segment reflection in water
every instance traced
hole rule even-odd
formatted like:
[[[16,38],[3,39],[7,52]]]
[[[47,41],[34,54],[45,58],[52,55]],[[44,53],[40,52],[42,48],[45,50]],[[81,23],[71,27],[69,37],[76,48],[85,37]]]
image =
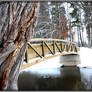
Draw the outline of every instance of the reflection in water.
[[[77,67],[63,67],[65,68],[61,68],[60,71],[61,72],[60,75],[55,77],[56,76],[46,75],[40,75],[36,73],[37,74],[34,74],[30,72],[22,72],[19,77],[18,82],[19,91],[20,90],[80,90],[84,89],[83,86],[82,82],[81,81],[80,69]]]
[[[55,66],[50,68],[46,68],[46,67],[42,69],[43,68],[40,68],[36,69],[38,68],[28,71],[22,71],[19,76],[18,81],[18,86],[19,90],[91,90],[92,88],[92,69],[86,68],[80,68],[76,66],[67,66],[63,67],[59,66],[59,68],[57,63],[55,68]],[[69,62],[74,60],[74,59],[72,60],[68,59],[72,57],[70,56],[66,56],[62,58],[64,58],[64,60],[69,61]],[[76,62],[78,61],[79,63],[79,58],[78,60],[77,58]],[[73,55],[73,57],[76,57],[76,56]],[[52,64],[50,63],[51,66],[53,63],[52,61]],[[48,66],[46,63],[45,64]],[[61,61],[60,63],[62,63]],[[78,58],[78,55],[77,57]]]
[[[81,75],[82,79],[81,77],[82,80],[81,80],[84,84],[84,88],[88,90],[92,90],[92,68],[80,68],[80,70],[82,77]]]
[[[63,82],[59,85],[62,85],[62,89],[65,90],[82,90],[83,88],[83,84],[81,82],[81,78],[80,69],[79,68],[75,66],[70,66],[72,67],[65,67],[62,69],[61,70],[61,74],[62,72],[61,77],[61,82]]]

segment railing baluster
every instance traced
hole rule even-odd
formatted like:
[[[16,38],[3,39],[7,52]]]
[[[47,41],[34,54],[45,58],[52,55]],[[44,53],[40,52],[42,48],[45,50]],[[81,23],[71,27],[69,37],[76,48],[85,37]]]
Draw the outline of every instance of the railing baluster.
[[[28,57],[28,45],[26,48],[25,58],[24,62],[25,61],[27,64],[29,60]]]
[[[68,45],[66,45],[66,50],[68,53]]]
[[[53,54],[55,54],[55,42],[53,40]]]
[[[44,58],[44,42],[43,40],[41,44],[42,50],[42,55]]]
[[[71,49],[70,46],[70,42],[69,44],[69,53]]]
[[[77,52],[77,46],[75,44],[75,48],[74,51]]]
[[[62,42],[60,42],[61,52],[63,51],[62,48]]]
[[[73,51],[73,44],[71,44],[71,51]]]
[[[61,51],[56,42],[55,43],[55,44],[58,49],[60,53]]]
[[[65,52],[66,48],[66,44],[64,42],[64,49],[63,49]]]

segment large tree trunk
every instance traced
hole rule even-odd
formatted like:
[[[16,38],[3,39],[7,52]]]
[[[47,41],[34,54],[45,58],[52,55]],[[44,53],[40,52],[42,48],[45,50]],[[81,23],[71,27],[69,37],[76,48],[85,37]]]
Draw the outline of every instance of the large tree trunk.
[[[39,9],[39,3],[25,2],[0,2],[0,90],[3,90],[7,88],[12,88],[12,84],[17,80],[19,72],[20,66],[22,65],[25,52],[27,44],[27,42],[32,36],[34,28],[36,24],[37,17]]]

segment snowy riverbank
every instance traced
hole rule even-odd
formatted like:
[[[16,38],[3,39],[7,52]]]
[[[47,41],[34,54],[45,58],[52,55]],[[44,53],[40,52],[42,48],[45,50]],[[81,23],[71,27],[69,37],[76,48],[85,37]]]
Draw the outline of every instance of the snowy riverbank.
[[[80,60],[81,62],[79,63],[82,63],[77,66],[84,67],[88,67],[92,68],[92,48],[82,47],[80,47],[79,56],[80,54]]]

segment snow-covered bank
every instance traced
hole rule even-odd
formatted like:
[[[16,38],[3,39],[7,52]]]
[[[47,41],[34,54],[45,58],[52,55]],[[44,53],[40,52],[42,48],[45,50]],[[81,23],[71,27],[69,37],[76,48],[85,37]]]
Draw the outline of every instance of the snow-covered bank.
[[[80,61],[81,64],[77,65],[80,67],[87,67],[92,68],[92,48],[82,47],[80,47],[79,56],[80,54],[80,59],[81,63]]]

